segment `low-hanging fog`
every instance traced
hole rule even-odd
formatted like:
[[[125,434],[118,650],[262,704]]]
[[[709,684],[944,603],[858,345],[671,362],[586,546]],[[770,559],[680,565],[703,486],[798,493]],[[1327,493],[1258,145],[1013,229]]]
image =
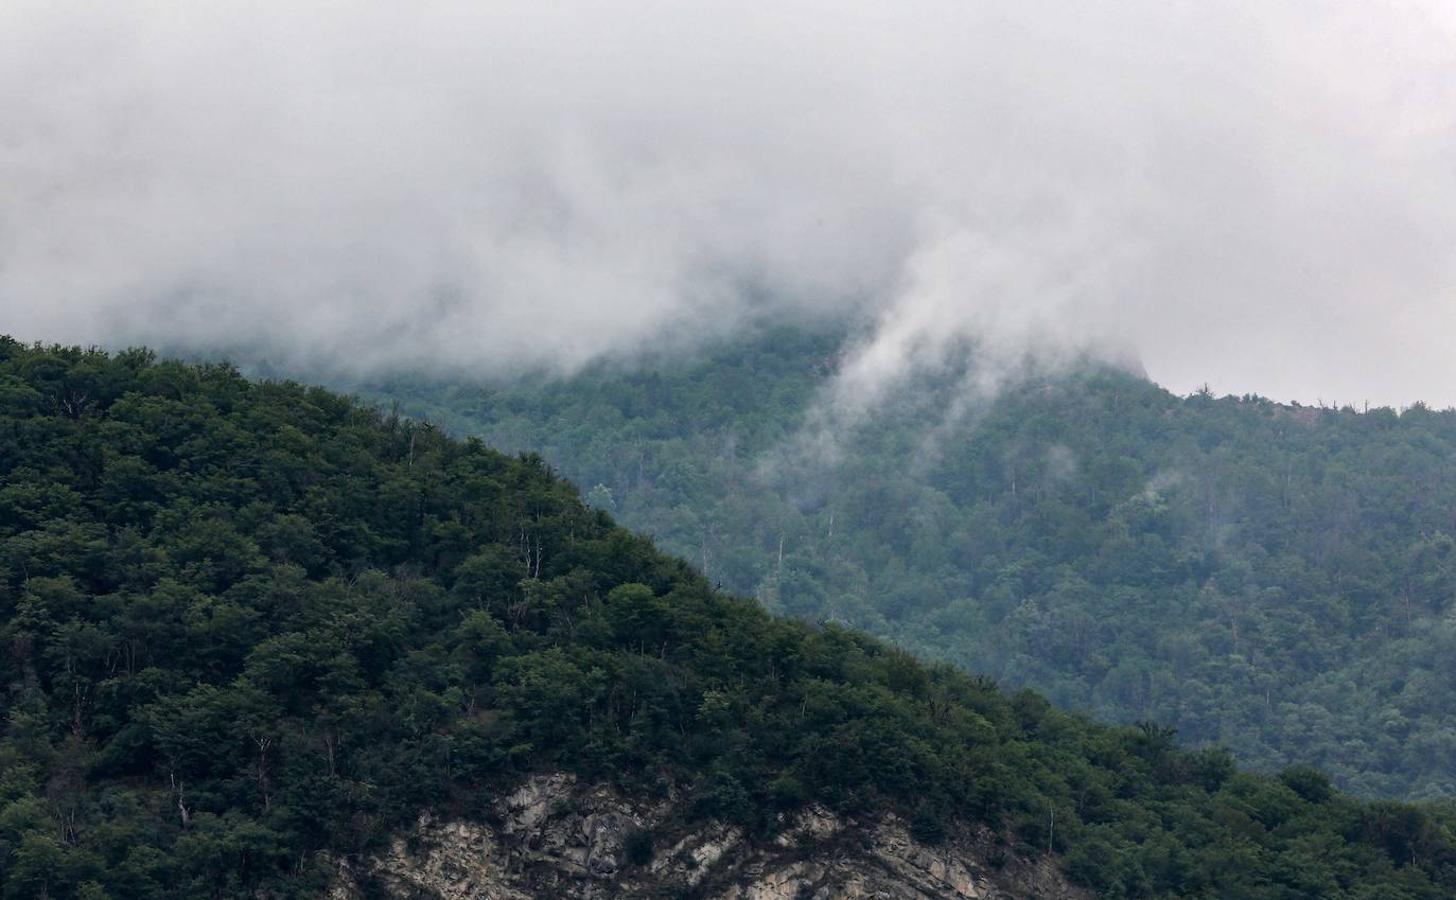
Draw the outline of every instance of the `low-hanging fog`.
[[[875,324],[845,373],[846,390],[864,396],[950,341],[977,340],[992,358],[1093,352],[1138,357],[1155,380],[1183,392],[1208,382],[1215,390],[1323,402],[1456,404],[1456,6],[1441,2],[1123,0],[1115,2],[534,3],[83,3],[11,0],[0,7],[0,329],[23,339],[241,352],[355,374],[410,367],[495,376],[525,365],[561,369],[731,333],[754,322],[849,315]]]

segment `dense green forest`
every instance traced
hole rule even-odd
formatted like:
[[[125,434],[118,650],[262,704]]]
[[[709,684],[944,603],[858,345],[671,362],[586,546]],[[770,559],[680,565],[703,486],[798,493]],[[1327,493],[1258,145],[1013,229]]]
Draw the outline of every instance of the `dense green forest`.
[[[1349,800],[1309,767],[1263,776],[1238,773],[1224,750],[1180,750],[1165,726],[1104,727],[942,664],[929,666],[855,630],[779,617],[713,589],[704,578],[587,506],[535,456],[512,457],[297,383],[250,382],[228,366],[157,362],[149,353],[30,347],[0,339],[0,676],[6,713],[0,740],[0,897],[19,898],[317,896],[330,873],[320,849],[349,854],[372,846],[427,807],[465,816],[486,809],[495,790],[528,772],[560,767],[649,794],[672,784],[689,795],[691,815],[729,820],[767,838],[778,812],[814,799],[841,810],[897,809],[927,841],[967,822],[988,823],[1021,853],[1055,852],[1072,878],[1112,896],[1448,898],[1456,891],[1456,846],[1449,809]]]
[[[866,421],[835,431],[831,457],[803,434],[842,353],[842,334],[780,330],[732,343],[688,362],[651,360],[627,370],[601,365],[566,381],[535,377],[501,385],[407,381],[370,385],[362,393],[505,449],[537,451],[619,520],[696,563],[714,583],[793,615],[862,627],[915,653],[1043,692],[1055,703],[1110,721],[1158,720],[1195,745],[1226,743],[1241,763],[1270,771],[1299,762],[1328,770],[1340,786],[1370,797],[1456,797],[1456,412],[1285,406],[1254,397],[1175,396],[1138,376],[1096,365],[1019,381],[992,400],[977,400],[964,389],[967,361],[916,378]]]

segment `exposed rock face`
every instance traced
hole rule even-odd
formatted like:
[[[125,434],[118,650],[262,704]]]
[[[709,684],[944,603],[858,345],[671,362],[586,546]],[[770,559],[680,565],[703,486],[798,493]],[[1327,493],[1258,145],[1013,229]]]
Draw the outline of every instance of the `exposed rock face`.
[[[412,835],[399,837],[378,857],[342,863],[329,900],[363,900],[367,897],[454,900],[522,900],[534,898],[692,897],[719,900],[827,900],[831,898],[884,898],[888,900],[1030,898],[1077,900],[1091,895],[1068,884],[1053,865],[1011,857],[985,833],[956,836],[935,848],[916,842],[900,819],[889,814],[871,822],[844,819],[814,806],[790,820],[772,841],[752,842],[738,829],[716,824],[681,825],[673,796],[652,804],[628,800],[607,787],[579,785],[567,774],[533,777],[496,804],[492,822],[441,821],[424,814]]]

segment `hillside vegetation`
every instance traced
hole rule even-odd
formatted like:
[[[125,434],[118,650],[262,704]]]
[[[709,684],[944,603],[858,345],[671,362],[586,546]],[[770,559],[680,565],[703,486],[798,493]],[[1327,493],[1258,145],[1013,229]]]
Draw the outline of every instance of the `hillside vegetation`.
[[[1237,773],[1224,751],[1180,751],[1166,727],[1107,728],[1055,710],[1032,692],[1007,693],[945,665],[928,666],[856,631],[772,616],[755,603],[719,593],[690,568],[616,526],[532,456],[513,458],[298,384],[249,382],[229,367],[157,362],[149,354],[34,348],[0,339],[0,676],[6,714],[0,738],[0,894],[7,898],[317,897],[332,875],[328,860],[367,851],[429,809],[460,818],[486,814],[500,785],[532,772],[565,770],[646,797],[674,787],[695,817],[738,824],[757,841],[772,835],[779,813],[815,800],[838,812],[896,809],[921,841],[934,842],[973,823],[989,824],[1017,854],[1052,853],[1074,880],[1113,897],[1448,897],[1456,893],[1456,846],[1445,810],[1350,800],[1306,767],[1268,777]]]
[[[843,336],[779,330],[729,345],[692,362],[650,361],[630,371],[600,366],[565,381],[536,378],[492,386],[404,381],[371,386],[366,394],[506,449],[537,451],[621,521],[696,563],[714,583],[793,615],[860,627],[917,653],[1045,693],[1054,702],[1108,721],[1158,720],[1195,745],[1226,743],[1243,763],[1270,771],[1299,762],[1328,770],[1339,785],[1368,797],[1456,797],[1456,414],[1417,406],[1402,412],[1288,406],[1253,397],[1175,396],[1140,377],[1095,365],[1018,382],[990,401],[966,392],[967,361],[914,380],[865,422],[833,432],[831,444],[812,428],[814,403],[837,367]]]

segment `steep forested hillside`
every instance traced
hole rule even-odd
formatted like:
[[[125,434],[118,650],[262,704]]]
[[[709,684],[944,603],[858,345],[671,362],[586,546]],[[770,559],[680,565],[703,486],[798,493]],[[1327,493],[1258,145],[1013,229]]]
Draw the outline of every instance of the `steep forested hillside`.
[[[1098,367],[1020,382],[989,403],[968,397],[956,370],[921,377],[865,423],[835,434],[834,458],[820,459],[825,442],[801,440],[807,412],[837,365],[841,336],[776,332],[724,347],[702,362],[649,364],[628,372],[600,366],[566,382],[532,378],[504,386],[402,382],[373,386],[365,393],[502,447],[538,451],[622,521],[697,563],[713,582],[791,614],[850,623],[922,654],[1044,692],[1054,701],[1112,721],[1159,720],[1193,743],[1226,742],[1241,762],[1267,769],[1308,762],[1331,771],[1337,783],[1370,797],[1456,796],[1456,414],[1415,407],[1404,412],[1287,406],[1252,397],[1175,396],[1139,377]]]
[[[988,823],[1016,853],[1053,853],[1073,879],[1112,896],[1445,897],[1456,891],[1456,846],[1445,810],[1350,801],[1309,768],[1266,777],[1236,773],[1225,752],[1179,750],[1164,727],[1101,727],[943,666],[928,667],[855,631],[782,619],[711,589],[703,578],[587,507],[535,457],[511,458],[293,383],[251,383],[226,366],[203,367],[0,340],[0,674],[6,715],[0,739],[0,895],[9,898],[317,896],[331,875],[325,860],[366,850],[428,808],[466,817],[486,811],[498,785],[532,771],[565,769],[646,796],[673,786],[694,816],[735,823],[760,841],[776,829],[776,813],[813,800],[836,810],[897,809],[927,842],[974,823]]]

